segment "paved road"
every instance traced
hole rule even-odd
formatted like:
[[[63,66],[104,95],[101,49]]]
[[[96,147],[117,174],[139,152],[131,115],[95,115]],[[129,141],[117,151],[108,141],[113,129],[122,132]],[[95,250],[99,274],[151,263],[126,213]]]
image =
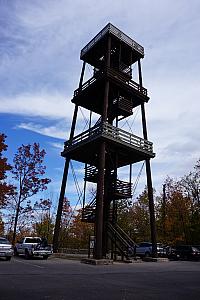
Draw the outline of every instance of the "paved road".
[[[114,265],[102,266],[97,266],[82,264],[78,261],[54,258],[47,260],[35,259],[31,260],[27,260],[21,258],[13,258],[11,262],[0,260],[0,300],[33,300],[31,299],[43,300],[113,300],[153,299],[180,300],[188,299],[193,300],[200,299],[200,262],[175,261],[169,262],[146,262],[127,264],[115,263]]]

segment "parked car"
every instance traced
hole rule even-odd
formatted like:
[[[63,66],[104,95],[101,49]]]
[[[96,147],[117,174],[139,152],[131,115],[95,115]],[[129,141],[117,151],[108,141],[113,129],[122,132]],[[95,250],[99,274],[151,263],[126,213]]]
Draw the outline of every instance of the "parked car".
[[[172,259],[176,259],[176,260],[180,259],[185,260],[200,260],[200,249],[197,248],[197,245],[196,247],[192,245],[180,245],[176,247],[171,249],[171,250],[168,254],[168,258]]]
[[[174,247],[168,246],[167,249],[167,257],[170,259],[177,260],[178,259],[176,255],[176,248]]]
[[[22,241],[17,242],[14,248],[14,254],[17,256],[22,254],[23,255],[28,259],[32,257],[38,256],[42,256],[44,258],[42,259],[47,259],[49,256],[53,254],[52,246],[48,244],[46,239],[43,239],[39,237],[25,237],[20,240]]]
[[[4,257],[7,261],[11,260],[11,259],[13,255],[13,249],[11,244],[6,238],[2,237],[0,237],[0,257]]]
[[[158,257],[167,257],[167,246],[166,246],[161,243],[157,243],[157,251]]]
[[[141,242],[141,244],[140,242],[136,248],[136,256],[144,257],[148,257],[152,255],[152,243],[148,242]],[[161,243],[157,243],[157,255],[160,257],[165,257],[166,255],[166,249]]]

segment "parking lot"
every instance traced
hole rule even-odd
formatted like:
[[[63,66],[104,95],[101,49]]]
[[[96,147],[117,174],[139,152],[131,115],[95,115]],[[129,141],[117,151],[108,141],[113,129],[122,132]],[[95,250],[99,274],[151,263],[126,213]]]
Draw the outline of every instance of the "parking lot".
[[[138,262],[130,264],[120,263],[115,263],[112,265],[91,265],[83,264],[79,261],[55,258],[47,260],[38,259],[26,260],[22,257],[15,257],[9,262],[0,259],[0,300],[31,299],[35,299],[72,300],[99,299],[103,300],[112,299],[120,300],[145,299],[200,299],[200,262],[186,261],[152,262]]]

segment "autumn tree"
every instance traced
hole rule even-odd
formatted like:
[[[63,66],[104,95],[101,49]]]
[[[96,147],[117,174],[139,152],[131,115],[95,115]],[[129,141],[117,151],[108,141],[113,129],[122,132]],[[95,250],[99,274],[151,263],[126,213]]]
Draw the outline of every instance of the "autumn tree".
[[[128,203],[127,204],[120,207],[120,210],[118,214],[118,220],[117,222],[122,229],[134,240],[137,242],[144,241],[149,241],[150,239],[150,227],[149,208],[148,195],[146,187],[144,190],[136,199],[132,204]]]
[[[143,192],[137,197],[137,200],[133,205],[130,211],[130,212],[132,219],[132,231],[134,232],[136,239],[137,237],[137,242],[142,241],[149,241],[151,237],[150,232],[150,223],[149,210],[149,206],[148,193],[146,187]]]
[[[4,224],[1,214],[0,215],[0,236],[4,234]]]
[[[198,160],[193,169],[190,173],[184,176],[180,181],[181,187],[182,185],[184,195],[189,198],[191,202],[190,219],[190,230],[191,238],[192,242],[196,244],[199,243],[200,239],[200,160]]]
[[[68,239],[69,239],[68,245],[72,248],[79,249],[87,249],[88,247],[89,236],[92,235],[94,235],[94,226],[92,223],[82,222],[82,210],[78,210],[75,215],[70,226]]]
[[[193,171],[192,171],[187,175],[183,176],[180,182],[183,188],[186,195],[191,198],[192,201],[195,209],[198,209],[200,212],[200,160],[199,160],[194,167]]]
[[[50,181],[50,179],[44,177],[46,168],[47,167],[43,164],[45,155],[46,154],[45,150],[40,150],[40,147],[38,143],[34,143],[33,145],[30,144],[19,147],[17,152],[14,157],[13,162],[14,163],[12,171],[13,177],[16,183],[16,192],[12,199],[15,206],[15,213],[14,222],[13,237],[12,241],[14,245],[16,235],[17,227],[20,214],[22,214],[26,211],[28,204],[29,198],[35,195],[39,192],[47,189],[47,185]]]
[[[53,222],[53,216],[51,212],[52,205],[52,201],[49,199],[40,199],[38,203],[38,201],[36,201],[33,207],[35,221],[33,225],[34,233],[35,231],[36,235],[46,238],[49,242],[52,242],[53,234],[54,223]]]
[[[160,197],[160,205],[157,209],[157,225],[159,240],[160,241],[171,244],[184,243],[191,243],[190,225],[191,227],[191,209],[192,205],[191,200],[184,192],[183,185],[182,187],[181,181],[175,180],[173,178],[167,177],[164,184],[165,188],[165,195]]]
[[[62,214],[61,219],[60,230],[59,239],[59,244],[61,248],[64,247],[65,249],[68,245],[69,235],[69,231],[70,225],[73,219],[73,211],[71,206],[70,203],[69,199],[66,197],[64,197],[63,204]]]
[[[7,179],[6,173],[11,170],[11,166],[7,163],[7,158],[3,157],[3,156],[2,152],[7,150],[7,146],[5,143],[6,136],[4,134],[0,134],[0,207],[3,207],[6,203],[7,198],[13,193],[13,187],[7,183],[6,182],[6,177]]]

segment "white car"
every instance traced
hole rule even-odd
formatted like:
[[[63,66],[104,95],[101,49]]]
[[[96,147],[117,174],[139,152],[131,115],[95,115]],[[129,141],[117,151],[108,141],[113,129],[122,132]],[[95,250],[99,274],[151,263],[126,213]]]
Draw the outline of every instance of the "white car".
[[[14,254],[17,256],[22,254],[23,255],[28,259],[35,256],[41,256],[44,258],[42,259],[47,259],[53,253],[52,248],[52,246],[47,243],[46,239],[43,239],[39,237],[25,237],[20,240],[22,241],[17,242],[14,248]]]
[[[6,257],[4,258],[8,261],[11,260],[11,259],[13,255],[13,249],[11,244],[6,238],[2,237],[0,237],[0,257]]]

